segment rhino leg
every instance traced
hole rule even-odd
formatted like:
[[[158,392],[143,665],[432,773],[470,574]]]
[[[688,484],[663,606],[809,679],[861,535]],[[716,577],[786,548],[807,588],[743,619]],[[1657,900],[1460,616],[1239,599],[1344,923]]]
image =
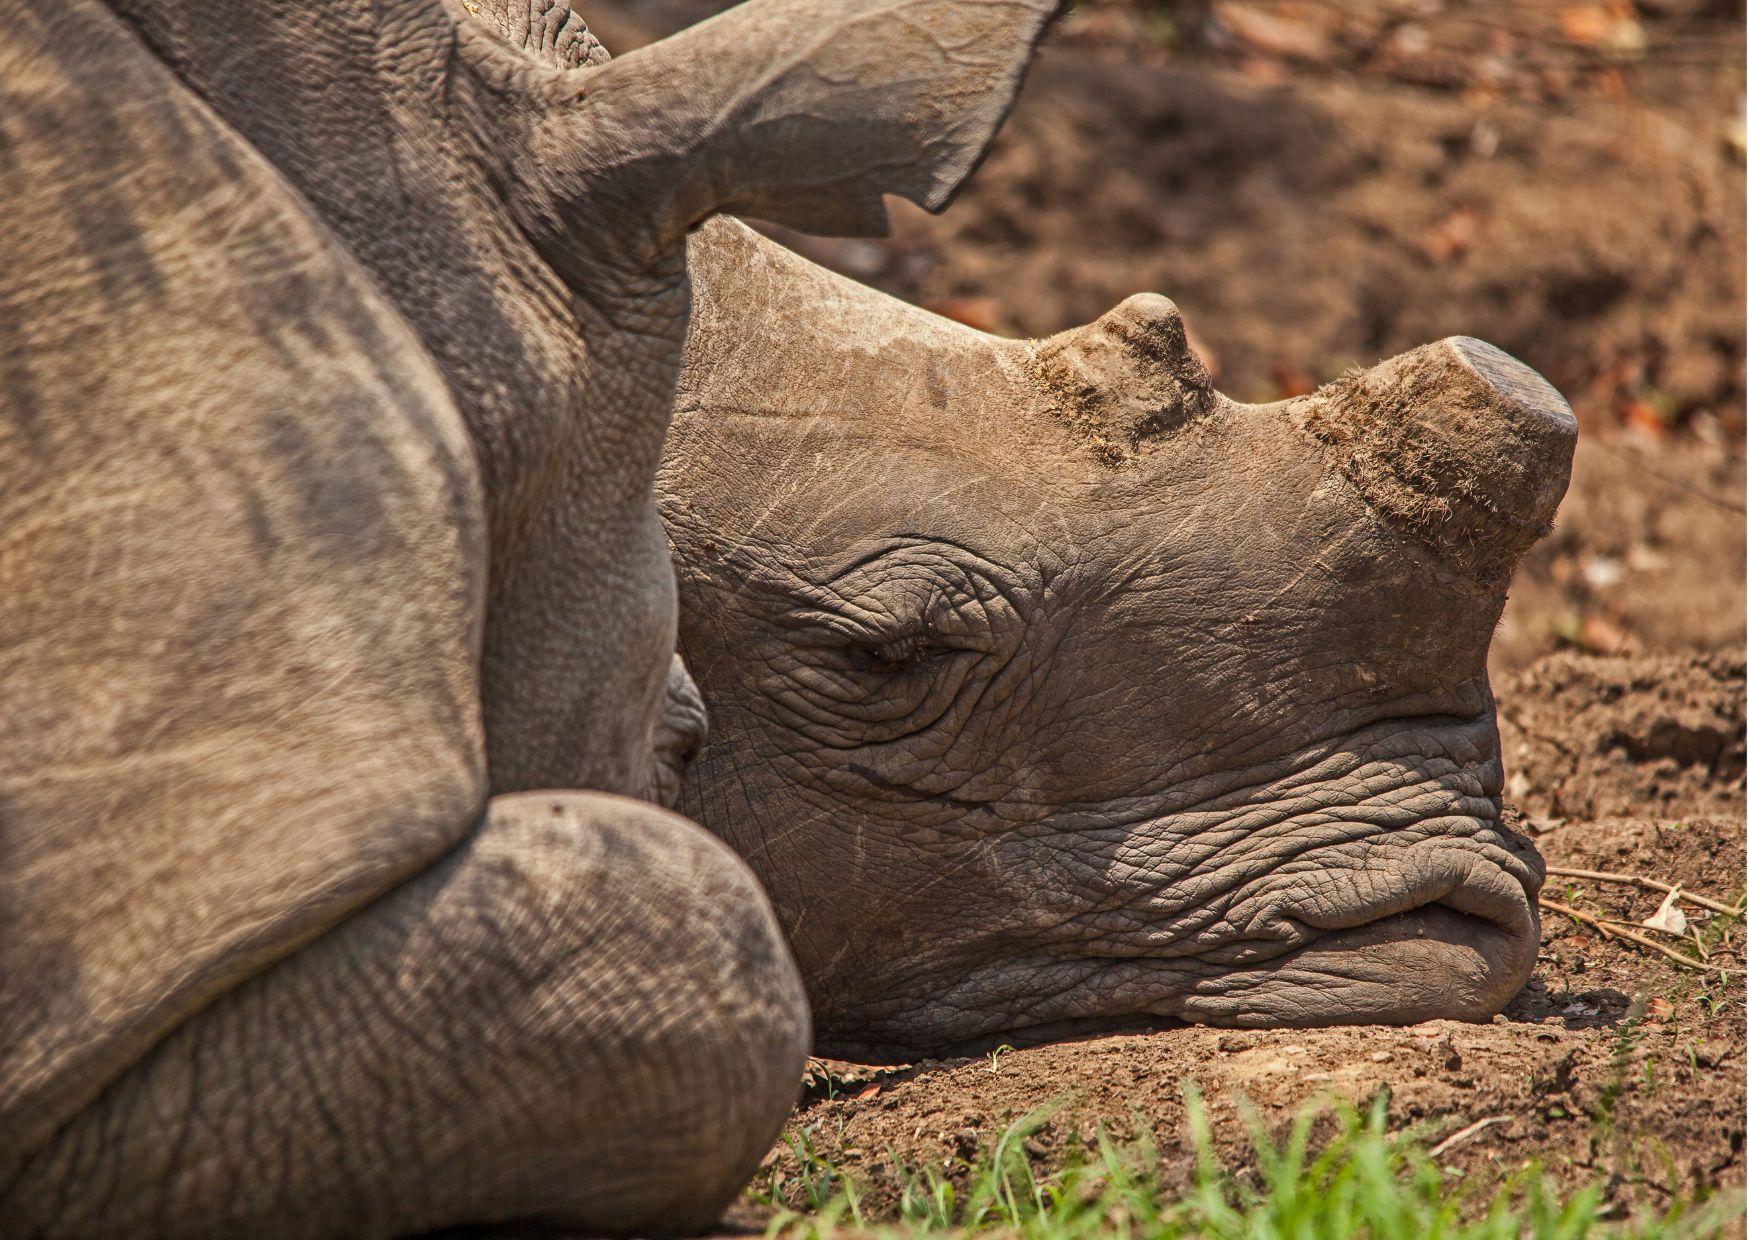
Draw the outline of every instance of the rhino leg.
[[[473,1223],[534,1220],[598,1232],[674,1232],[708,1225],[755,1167],[794,1101],[811,1031],[799,977],[757,881],[727,849],[693,824],[650,805],[600,793],[525,793],[494,799],[483,827],[441,863],[190,1019],[58,1133],[0,1194],[0,1212],[24,1234],[388,1234]]]

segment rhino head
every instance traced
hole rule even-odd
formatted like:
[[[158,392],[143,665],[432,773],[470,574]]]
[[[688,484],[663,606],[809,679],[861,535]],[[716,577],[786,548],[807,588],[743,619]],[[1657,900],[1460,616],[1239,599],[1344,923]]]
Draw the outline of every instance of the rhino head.
[[[1155,1021],[1289,1026],[1488,1017],[1520,988],[1536,959],[1539,857],[1501,822],[1501,759],[1485,659],[1516,560],[1548,527],[1566,486],[1577,427],[1563,400],[1539,376],[1492,346],[1462,337],[1432,344],[1282,404],[1240,405],[1215,392],[1170,300],[1143,293],[1088,325],[1036,343],[990,337],[839,278],[727,221],[694,237],[695,312],[673,432],[657,488],[681,583],[681,647],[711,709],[712,735],[688,773],[680,804],[744,855],[768,887],[806,979],[823,1051],[880,1058]]]

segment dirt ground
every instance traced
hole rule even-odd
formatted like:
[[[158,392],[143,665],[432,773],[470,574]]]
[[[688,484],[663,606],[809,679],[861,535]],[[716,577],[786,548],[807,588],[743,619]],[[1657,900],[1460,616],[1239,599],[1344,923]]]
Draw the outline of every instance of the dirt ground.
[[[1739,5],[1695,0],[1515,3],[1420,0],[1080,3],[1049,38],[998,146],[956,204],[938,219],[897,203],[890,241],[784,239],[850,275],[989,330],[1041,336],[1090,319],[1142,288],[1173,296],[1222,389],[1241,400],[1271,400],[1305,391],[1343,371],[1450,333],[1481,335],[1536,366],[1570,398],[1582,429],[1572,488],[1555,531],[1522,568],[1494,647],[1509,796],[1552,867],[1648,874],[1730,904],[1744,891],[1743,30]],[[822,1064],[793,1126],[888,1194],[890,1157],[951,1167],[1035,1105],[1063,1102],[1028,1146],[1045,1166],[1085,1147],[1099,1123],[1120,1137],[1146,1121],[1171,1178],[1189,1175],[1181,1085],[1199,1082],[1225,1154],[1243,1164],[1242,1098],[1274,1126],[1321,1092],[1364,1100],[1387,1088],[1392,1123],[1421,1126],[1433,1142],[1488,1119],[1437,1161],[1481,1185],[1535,1158],[1571,1184],[1607,1175],[1609,1197],[1623,1211],[1704,1185],[1743,1183],[1744,951],[1742,922],[1688,909],[1716,969],[1693,971],[1547,912],[1537,976],[1494,1023],[1262,1033],[1174,1029],[882,1071]],[[704,0],[623,0],[588,10],[602,38],[618,52],[721,7]],[[1657,910],[1658,893],[1555,875],[1545,896],[1590,913],[1637,923]]]

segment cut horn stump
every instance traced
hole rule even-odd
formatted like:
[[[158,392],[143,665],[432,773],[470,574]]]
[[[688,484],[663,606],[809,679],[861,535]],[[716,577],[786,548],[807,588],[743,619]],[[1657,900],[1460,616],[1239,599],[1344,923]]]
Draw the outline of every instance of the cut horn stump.
[[[1331,462],[1379,514],[1424,544],[1449,565],[1488,586],[1505,582],[1526,550],[1547,533],[1568,484],[1578,426],[1564,398],[1537,373],[1495,346],[1469,337],[1450,337],[1342,378],[1295,403],[1291,416],[1324,447]]]

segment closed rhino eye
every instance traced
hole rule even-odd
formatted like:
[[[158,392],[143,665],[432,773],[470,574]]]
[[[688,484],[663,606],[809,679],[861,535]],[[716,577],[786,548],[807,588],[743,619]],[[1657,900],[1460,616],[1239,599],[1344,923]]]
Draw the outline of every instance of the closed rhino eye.
[[[853,648],[856,658],[865,666],[872,670],[888,672],[900,671],[919,666],[938,656],[954,652],[952,647],[938,643],[925,634],[918,633],[885,640],[861,643]]]
[[[963,549],[932,544],[902,547],[799,589],[775,620],[764,648],[772,651],[761,693],[772,723],[786,726],[835,749],[867,750],[951,726],[982,697],[969,689],[1001,671],[1024,629],[1012,602],[1020,584],[1015,575]]]

